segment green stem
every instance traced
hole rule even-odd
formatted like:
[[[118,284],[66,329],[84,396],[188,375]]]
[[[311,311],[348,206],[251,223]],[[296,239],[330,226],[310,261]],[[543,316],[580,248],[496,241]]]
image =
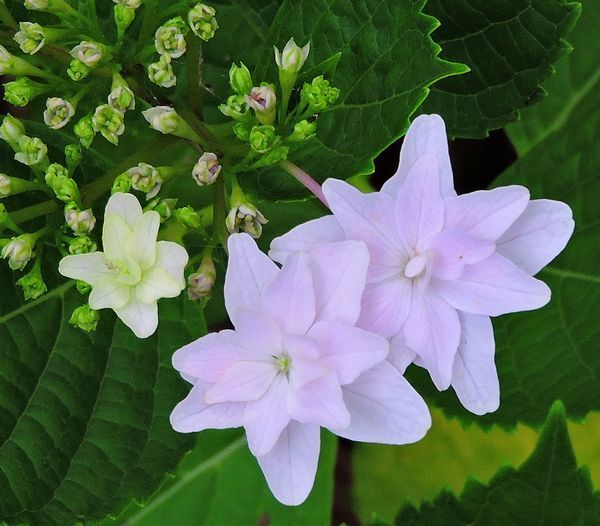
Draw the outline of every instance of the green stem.
[[[188,47],[186,57],[186,61],[188,73],[188,103],[191,110],[201,119],[202,117],[203,93],[202,89],[203,75],[203,60],[201,44],[199,38],[192,38],[188,40]]]
[[[4,3],[0,1],[0,21],[2,21],[4,25],[16,31],[18,27],[18,25],[16,21]]]
[[[146,0],[143,5],[143,13],[142,26],[139,35],[137,56],[144,48],[144,47],[151,38],[157,25],[157,19],[159,21],[157,0]]]
[[[53,212],[58,209],[58,205],[56,201],[46,201],[41,203],[18,210],[11,213],[11,217],[16,224],[23,223],[36,218]]]
[[[227,240],[229,236],[229,233],[226,227],[226,223],[227,209],[225,199],[225,191],[224,178],[219,176],[213,186],[214,191],[213,198],[213,239],[221,244],[226,251],[227,249]]]

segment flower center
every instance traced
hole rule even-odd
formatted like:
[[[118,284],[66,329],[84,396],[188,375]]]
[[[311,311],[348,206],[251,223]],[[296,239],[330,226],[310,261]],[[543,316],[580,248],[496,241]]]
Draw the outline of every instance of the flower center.
[[[410,259],[407,264],[404,270],[404,274],[406,278],[415,278],[422,274],[426,266],[427,260],[426,256],[423,254],[417,254]]]
[[[118,283],[130,286],[135,286],[141,281],[142,275],[142,271],[140,267],[132,258],[127,257],[122,260],[112,260],[107,262],[107,268],[111,270],[117,270],[119,273],[116,279]]]
[[[284,354],[277,358],[276,357],[276,361],[279,371],[284,374],[287,374],[290,368],[291,364],[291,358],[287,355]]]

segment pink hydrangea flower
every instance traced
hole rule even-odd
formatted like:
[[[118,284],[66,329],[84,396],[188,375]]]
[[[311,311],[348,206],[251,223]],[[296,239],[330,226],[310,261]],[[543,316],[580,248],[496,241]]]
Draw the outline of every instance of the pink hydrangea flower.
[[[194,386],[188,397],[177,405],[171,416],[172,427],[179,432],[192,432],[210,428],[244,427],[251,452],[255,455],[274,495],[284,504],[297,505],[304,501],[313,486],[319,454],[321,425],[340,436],[359,441],[399,444],[414,442],[423,437],[431,423],[429,412],[423,400],[396,369],[386,361],[390,346],[384,338],[356,327],[369,259],[364,243],[351,241],[315,246],[305,253],[291,255],[282,270],[260,250],[248,234],[234,234],[229,239],[229,262],[225,285],[226,308],[236,329],[207,335],[177,351],[173,358],[174,367]]]
[[[270,256],[283,263],[295,252],[308,250],[317,243],[338,242],[346,239],[363,241],[369,249],[370,263],[358,326],[382,335],[391,341],[390,361],[402,372],[412,361],[426,368],[438,389],[443,390],[452,385],[463,405],[473,413],[482,414],[496,410],[499,404],[499,385],[494,360],[495,346],[490,316],[540,308],[550,300],[550,290],[544,283],[532,277],[562,251],[573,231],[574,225],[570,208],[564,203],[548,200],[531,200],[528,190],[521,186],[509,186],[457,196],[454,187],[443,120],[438,115],[424,115],[415,119],[406,136],[397,173],[378,192],[364,194],[341,180],[329,179],[322,188],[333,215],[305,223],[272,242]]]

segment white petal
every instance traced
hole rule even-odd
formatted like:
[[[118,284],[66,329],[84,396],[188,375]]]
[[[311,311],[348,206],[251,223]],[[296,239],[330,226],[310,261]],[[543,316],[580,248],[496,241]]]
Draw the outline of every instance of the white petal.
[[[235,363],[228,368],[221,377],[207,392],[205,396],[205,401],[209,404],[228,402],[244,402],[257,400],[265,394],[270,387],[278,373],[278,370],[274,362],[258,361],[241,361]]]
[[[101,252],[95,252],[91,253],[78,255],[70,255],[63,258],[59,264],[59,272],[64,276],[73,279],[81,280],[93,285],[103,278],[114,276],[117,272],[108,269],[105,255]]]
[[[291,421],[281,434],[276,444],[266,455],[258,457],[257,459],[273,495],[282,503],[289,506],[297,506],[306,500],[313,486],[316,474],[320,447],[320,431],[319,426]]]
[[[574,230],[574,223],[571,210],[568,205],[558,201],[546,200],[532,200],[528,205],[524,212],[502,236],[498,241],[497,246],[498,252],[512,261],[519,267],[529,274],[534,275],[555,258],[565,247]]]
[[[149,211],[144,213],[132,231],[131,237],[128,246],[128,253],[140,266],[144,270],[148,269],[155,263],[156,257],[156,241],[160,224],[160,215],[154,211]]]
[[[287,410],[286,404],[288,388],[288,383],[284,375],[278,375],[264,395],[259,399],[246,404],[243,419],[250,450],[256,456],[260,456],[269,452],[273,447],[290,420]]]
[[[158,241],[156,244],[156,257],[155,266],[164,269],[179,285],[182,291],[185,287],[185,282],[184,269],[189,259],[185,248],[177,243],[166,241]]]
[[[170,298],[179,296],[181,290],[180,283],[174,279],[164,269],[157,267],[153,267],[144,272],[142,279],[135,288],[135,293],[138,299],[146,303],[156,302],[159,298]]]
[[[139,338],[146,338],[152,335],[156,330],[158,326],[158,307],[156,303],[148,304],[132,298],[124,307],[115,310],[117,315],[134,333]]]
[[[243,308],[237,311],[236,321],[235,326],[238,340],[245,349],[252,352],[256,359],[279,355],[282,349],[282,334],[279,325],[272,320],[264,313],[259,313]]]
[[[119,215],[112,215],[105,218],[102,237],[104,252],[108,261],[114,260],[121,261],[129,256],[129,248],[133,241],[130,228],[124,220]]]
[[[390,352],[388,356],[388,361],[402,374],[404,374],[409,365],[414,362],[417,357],[416,353],[406,345],[405,339],[403,334],[400,332],[390,340]]]
[[[442,196],[449,196],[456,195],[454,188],[453,175],[448,150],[448,145],[444,121],[440,115],[421,115],[414,120],[409,129],[403,142],[398,170],[394,176],[383,185],[382,191],[395,197],[416,162],[424,155],[431,155],[435,156],[440,167],[440,188]]]
[[[390,444],[404,444],[418,441],[424,436],[431,425],[431,418],[425,402],[396,369],[389,363],[383,362],[361,375],[354,383],[343,387],[344,400],[351,414],[351,425],[342,431],[333,431],[338,435],[356,441]]]
[[[89,298],[89,304],[92,309],[98,310],[106,308],[118,309],[123,307],[129,302],[132,291],[130,287],[122,284],[117,281],[114,276],[108,276],[98,280],[93,286]]]
[[[279,272],[277,265],[258,249],[255,241],[248,234],[233,234],[228,239],[229,259],[225,282],[224,292],[226,309],[233,323],[236,321],[236,311],[241,308],[246,308],[250,310],[261,311],[261,297],[267,287],[275,278]]]
[[[464,230],[473,237],[495,241],[510,227],[524,211],[529,201],[529,191],[524,187],[517,185],[478,191],[445,200],[445,228]]]
[[[130,230],[134,229],[137,223],[142,216],[142,208],[136,197],[128,193],[114,193],[109,199],[105,209],[105,219],[112,215],[117,215],[126,223]]]
[[[269,256],[274,260],[280,263],[285,263],[290,254],[298,251],[307,252],[316,244],[321,244],[337,242],[345,240],[345,235],[343,230],[336,219],[332,214],[324,217],[306,222],[297,226],[282,236],[276,238],[271,242]]]
[[[210,405],[205,403],[204,398],[206,387],[203,383],[198,383],[191,390],[187,397],[176,405],[170,416],[171,425],[175,431],[185,433],[201,431],[207,429],[222,429],[233,428],[242,426],[242,416],[245,403],[226,403]]]
[[[463,313],[459,313],[461,328],[461,339],[453,367],[452,380],[452,386],[463,406],[474,414],[481,415],[495,411],[499,406],[499,381],[494,361],[495,345],[492,325],[489,317]]]

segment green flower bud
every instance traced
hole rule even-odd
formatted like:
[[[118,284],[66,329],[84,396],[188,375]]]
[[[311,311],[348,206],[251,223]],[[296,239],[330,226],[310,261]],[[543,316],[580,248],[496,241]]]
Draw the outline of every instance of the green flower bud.
[[[201,263],[196,272],[192,273],[188,278],[188,298],[194,302],[203,298],[207,298],[211,296],[213,287],[216,280],[216,270],[212,256],[207,255],[202,258]]]
[[[65,154],[66,162],[68,169],[69,173],[71,173],[78,167],[81,162],[83,158],[81,147],[78,143],[73,143],[65,146]]]
[[[90,147],[96,134],[94,127],[93,119],[92,115],[87,115],[77,122],[74,127],[74,132],[76,136],[79,140],[82,145],[86,148]]]
[[[177,199],[172,198],[166,199],[162,199],[156,198],[147,205],[144,209],[144,211],[152,210],[157,212],[159,214],[161,223],[166,221],[172,217],[175,207],[177,203]]]
[[[76,284],[76,288],[78,292],[82,295],[88,294],[91,290],[92,288],[90,284],[86,282],[81,280],[77,280]]]
[[[274,165],[282,161],[287,159],[289,152],[289,147],[281,145],[273,148],[266,153],[257,161],[251,167],[255,169],[258,168],[265,167]]]
[[[205,152],[199,159],[193,169],[192,174],[194,181],[200,186],[209,185],[214,183],[218,177],[221,171],[221,165],[219,164],[217,156],[213,153],[209,152]]]
[[[256,125],[251,129],[249,140],[251,146],[253,150],[259,153],[264,153],[275,146],[279,142],[279,138],[275,131],[275,127],[271,125]]]
[[[195,35],[205,41],[207,41],[214,37],[216,31],[219,27],[216,18],[216,12],[214,8],[205,4],[199,3],[188,12],[188,22],[190,27]]]
[[[71,62],[67,71],[68,76],[74,81],[78,82],[84,79],[90,74],[91,68],[84,63],[78,59],[73,59]]]
[[[89,41],[82,41],[70,51],[70,55],[84,64],[89,68],[93,68],[99,64],[104,58],[109,58],[110,53],[107,47],[97,42]]]
[[[274,89],[271,85],[264,85],[262,86],[252,88],[250,94],[245,97],[246,102],[249,107],[253,109],[257,118],[261,124],[271,124],[274,122],[276,114],[276,97]]]
[[[0,231],[6,229],[10,230],[14,232],[18,232],[20,230],[11,218],[4,204],[0,204]],[[0,248],[4,246],[5,245],[0,245]]]
[[[231,67],[229,73],[229,83],[233,90],[239,95],[244,95],[249,94],[253,86],[251,75],[249,70],[242,62],[239,67],[234,63]]]
[[[4,174],[0,173],[0,198],[9,196],[11,194],[12,186],[12,182],[10,177]]]
[[[177,79],[171,65],[171,56],[167,54],[162,54],[157,62],[151,63],[148,67],[148,78],[155,84],[161,87],[168,88],[176,85]]]
[[[69,320],[69,323],[87,332],[90,332],[95,330],[99,321],[99,315],[98,311],[92,309],[86,304],[76,308],[73,312]]]
[[[317,123],[314,121],[302,120],[294,125],[294,129],[292,133],[288,138],[288,141],[293,142],[301,142],[310,138],[314,136],[316,132]]]
[[[124,118],[124,114],[107,104],[104,104],[97,107],[92,118],[93,128],[96,132],[100,132],[102,136],[114,145],[118,145],[119,137],[125,132]]]
[[[115,23],[119,32],[119,33],[123,34],[127,28],[131,25],[135,17],[135,9],[122,4],[114,5],[114,15]]]
[[[19,139],[18,146],[18,150],[14,157],[19,162],[31,166],[40,166],[42,167],[48,162],[47,157],[47,146],[38,138],[32,138],[27,136],[23,136]]]
[[[148,109],[142,112],[145,118],[150,124],[152,128],[164,134],[169,134],[174,132],[177,130],[180,117],[174,109],[168,106],[159,106]]]
[[[233,126],[233,131],[236,137],[242,141],[248,142],[250,138],[250,134],[252,127],[252,125],[242,122],[237,121]]]
[[[242,231],[247,233],[255,239],[261,236],[263,227],[268,221],[260,211],[252,204],[248,202],[234,204],[228,214],[226,221],[226,226],[229,232],[233,234]]]
[[[69,203],[65,208],[65,221],[76,236],[89,234],[93,229],[96,223],[96,219],[91,209],[81,211],[75,203]]]
[[[202,224],[202,219],[200,214],[190,206],[186,206],[174,210],[174,214],[176,221],[186,228],[188,230],[197,229],[201,228]]]
[[[142,0],[112,0],[115,4],[124,6],[134,10],[139,8],[142,3]]]
[[[69,177],[69,173],[67,169],[63,166],[57,163],[52,163],[47,167],[45,174],[45,178],[46,184],[51,188],[53,183],[56,179],[63,177]]]
[[[46,35],[43,27],[36,23],[26,22],[19,22],[20,29],[13,38],[19,45],[23,52],[32,55],[38,51],[45,45]]]
[[[68,249],[70,254],[84,254],[96,251],[97,247],[96,243],[89,237],[84,235],[84,236],[75,237],[69,241],[69,247]]]
[[[46,171],[45,178],[46,183],[53,191],[58,199],[66,203],[75,202],[79,202],[80,198],[79,190],[77,184],[68,174],[68,170],[61,165],[55,163],[50,165]]]
[[[46,106],[43,116],[45,124],[53,129],[61,129],[68,123],[75,113],[75,110],[73,106],[70,102],[58,97],[52,97],[47,99]]]
[[[31,234],[22,234],[19,236],[11,238],[10,242],[4,246],[0,255],[4,259],[8,259],[9,267],[13,270],[22,270],[26,267],[33,255],[33,251],[35,244],[35,237]]]
[[[157,29],[155,36],[155,46],[159,54],[166,54],[173,58],[180,58],[186,51],[186,46],[185,35],[188,29],[183,19],[179,16],[169,20]]]
[[[4,117],[2,124],[0,126],[0,137],[14,147],[13,145],[17,145],[19,141],[25,134],[25,128],[21,121],[8,114]]]
[[[301,106],[308,105],[310,110],[316,113],[320,112],[333,105],[339,96],[339,89],[331,86],[329,82],[322,77],[324,76],[318,76],[310,83],[304,83],[301,93]]]
[[[113,183],[111,190],[111,194],[122,192],[123,193],[128,193],[132,186],[132,181],[130,175],[127,173],[123,173],[116,177]]]
[[[10,104],[14,106],[23,107],[27,105],[32,100],[38,96],[48,91],[49,87],[31,80],[27,77],[21,77],[15,81],[4,84],[5,93],[4,94],[4,99]]]
[[[236,120],[239,120],[247,118],[249,114],[249,109],[246,103],[245,97],[242,95],[231,95],[227,100],[226,104],[221,104],[218,108],[223,114],[232,118]]]
[[[131,181],[131,185],[134,190],[140,191],[146,193],[146,199],[151,199],[157,195],[162,185],[162,179],[157,169],[154,167],[146,163],[140,163],[135,167],[130,168],[126,173],[129,177]]]
[[[39,262],[38,260],[30,272],[26,274],[17,281],[17,284],[23,288],[24,296],[24,300],[35,300],[47,291],[47,287],[43,279]]]
[[[50,1],[48,0],[24,0],[24,7],[30,10],[45,10],[49,8],[49,5]]]

